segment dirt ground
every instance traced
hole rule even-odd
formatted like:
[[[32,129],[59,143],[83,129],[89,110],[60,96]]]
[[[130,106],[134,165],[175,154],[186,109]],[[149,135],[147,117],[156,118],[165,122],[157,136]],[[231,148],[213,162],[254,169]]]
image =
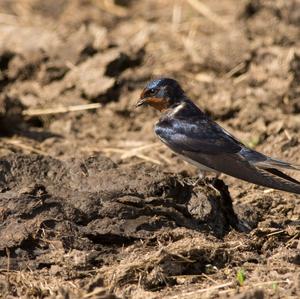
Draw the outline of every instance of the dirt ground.
[[[167,0],[161,1],[63,0],[53,1],[31,0],[0,0],[0,281],[0,298],[196,298],[300,298],[300,213],[299,196],[256,186],[222,175],[215,190],[206,181],[194,186],[197,171],[170,152],[154,135],[153,126],[159,115],[151,109],[135,109],[134,105],[145,83],[156,76],[173,77],[180,81],[189,96],[205,111],[247,145],[272,156],[300,164],[300,2],[296,0]],[[60,113],[61,108],[93,104],[95,109]],[[300,179],[300,173],[291,173],[296,179]]]

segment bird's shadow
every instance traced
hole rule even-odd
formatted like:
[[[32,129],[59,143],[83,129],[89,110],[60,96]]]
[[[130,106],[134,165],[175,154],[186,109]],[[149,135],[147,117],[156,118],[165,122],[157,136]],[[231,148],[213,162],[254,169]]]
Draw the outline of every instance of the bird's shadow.
[[[206,231],[219,238],[223,238],[227,234],[233,229],[240,232],[249,232],[253,229],[247,222],[239,218],[234,209],[231,196],[227,186],[221,179],[211,179],[207,178],[203,180],[193,178],[189,178],[187,182],[191,189],[191,197],[187,204],[190,215],[196,222],[194,229],[201,231]]]
[[[243,220],[239,219],[238,215],[235,213],[233,205],[232,198],[230,194],[228,186],[222,180],[218,179],[212,179],[211,184],[214,188],[218,190],[221,196],[221,204],[220,206],[222,210],[222,212],[229,225],[236,230],[240,232],[249,232],[253,229]],[[210,197],[209,200],[211,201],[215,200]]]

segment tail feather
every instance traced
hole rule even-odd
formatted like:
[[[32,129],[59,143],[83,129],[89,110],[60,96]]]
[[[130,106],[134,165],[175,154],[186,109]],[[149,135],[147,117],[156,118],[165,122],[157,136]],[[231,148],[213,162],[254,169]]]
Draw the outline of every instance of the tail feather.
[[[279,170],[278,168],[292,170],[300,171],[300,165],[293,164],[279,160],[274,159],[269,157],[265,157],[268,158],[264,161],[254,163],[254,165],[257,169],[257,170],[261,169],[261,172],[265,172],[271,175],[273,181],[275,182],[276,186],[270,186],[273,188],[295,193],[300,195],[300,181],[297,180],[291,177],[285,173]],[[273,185],[273,183],[270,184]]]
[[[279,169],[272,168],[264,169],[260,168],[256,168],[257,170],[266,180],[265,182],[261,181],[261,185],[263,185],[266,187],[272,187],[270,188],[281,190],[298,194],[300,194],[300,182],[293,178],[278,170]]]
[[[267,159],[263,161],[257,162],[254,164],[258,167],[266,169],[271,168],[282,168],[292,170],[300,171],[300,165],[294,164],[293,164],[279,160],[268,157],[267,158]]]
[[[300,182],[277,169],[277,168],[269,164],[265,164],[261,166],[260,162],[249,161],[248,157],[244,157],[236,154],[227,154],[227,153],[211,156],[201,153],[185,152],[185,155],[190,159],[215,170],[240,179],[252,183],[270,188],[276,189],[297,194],[300,194]]]
[[[300,171],[300,165],[290,163],[277,159],[272,158],[258,152],[244,147],[244,149],[243,147],[239,153],[240,157],[241,156],[252,164],[259,168],[265,169],[272,168],[280,168],[293,170]]]
[[[269,172],[274,175],[286,180],[292,183],[299,184],[300,187],[300,182],[297,180],[291,177],[275,168],[266,168],[265,170]]]

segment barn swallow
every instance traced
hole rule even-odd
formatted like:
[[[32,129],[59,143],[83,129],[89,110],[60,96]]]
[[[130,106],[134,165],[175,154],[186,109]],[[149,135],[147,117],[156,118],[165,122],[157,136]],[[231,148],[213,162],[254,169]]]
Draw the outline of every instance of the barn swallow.
[[[295,170],[300,171],[300,165],[295,165],[269,157],[247,147],[215,122],[208,116],[189,99],[177,81],[169,78],[161,78],[152,81],[145,87],[136,106],[149,105],[163,113],[162,117],[158,121],[155,126],[155,132],[162,142],[178,155],[188,162],[198,167],[200,171],[210,171],[216,173],[223,173],[248,182],[267,187],[293,193],[300,194],[300,182],[282,172],[283,169]]]

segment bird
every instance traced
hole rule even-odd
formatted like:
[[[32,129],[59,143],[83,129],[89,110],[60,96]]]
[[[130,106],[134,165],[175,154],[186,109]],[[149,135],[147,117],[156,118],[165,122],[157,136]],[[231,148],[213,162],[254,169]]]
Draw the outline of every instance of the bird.
[[[215,173],[216,177],[221,173],[258,185],[297,194],[300,194],[300,182],[281,171],[285,170],[291,170],[300,171],[300,165],[293,164],[269,157],[246,146],[206,114],[195,104],[189,98],[176,80],[171,78],[158,78],[149,82],[143,90],[136,104],[137,107],[148,105],[163,113],[159,120],[155,125],[154,130],[161,141],[184,160],[197,167],[202,175],[199,177],[203,178],[210,172]]]

